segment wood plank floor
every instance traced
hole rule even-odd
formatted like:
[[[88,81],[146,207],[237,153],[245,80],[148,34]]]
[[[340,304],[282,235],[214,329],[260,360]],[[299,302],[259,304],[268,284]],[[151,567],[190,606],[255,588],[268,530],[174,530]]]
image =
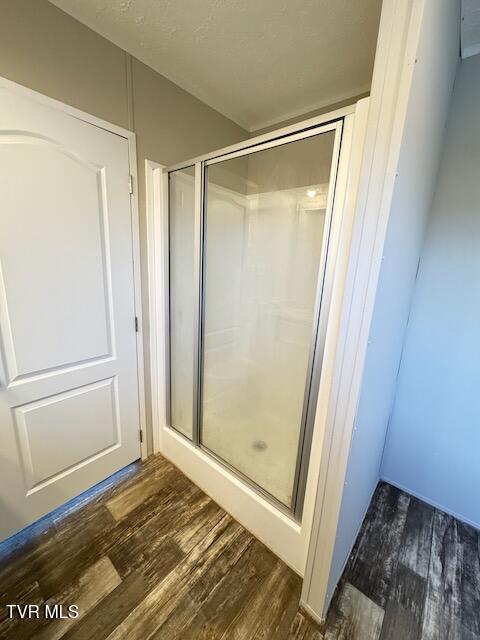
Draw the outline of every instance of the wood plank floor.
[[[330,608],[325,629],[325,640],[341,639],[358,640],[480,640],[480,538],[477,530],[401,491],[385,483],[379,483],[355,546]]]
[[[0,546],[0,639],[85,640],[172,640],[270,640],[480,640],[480,532],[383,482],[378,486],[322,630],[299,610],[301,579],[161,456],[154,456],[144,463],[135,463]],[[78,606],[79,618],[45,619],[45,605]],[[40,618],[21,619],[17,610],[14,618],[7,617],[6,604],[38,605]]]
[[[319,629],[298,610],[301,579],[161,456],[153,456],[144,463],[136,463],[63,507],[0,546],[0,639],[145,640],[151,639],[212,640],[272,639],[321,640]],[[35,605],[39,606],[39,619],[8,618],[6,604]],[[65,614],[69,605],[77,605],[79,612],[78,618],[45,619],[45,605],[63,605]]]

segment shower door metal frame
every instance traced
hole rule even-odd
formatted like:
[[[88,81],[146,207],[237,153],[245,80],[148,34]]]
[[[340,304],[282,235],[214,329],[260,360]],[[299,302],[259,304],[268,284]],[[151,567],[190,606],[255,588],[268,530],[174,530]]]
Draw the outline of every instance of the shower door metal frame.
[[[170,290],[167,297],[167,344],[166,354],[167,390],[167,423],[176,433],[206,453],[254,489],[281,511],[291,516],[297,521],[301,521],[309,463],[310,451],[316,412],[316,404],[321,373],[326,332],[335,265],[328,261],[329,242],[332,223],[338,166],[342,139],[343,123],[342,114],[337,112],[336,117],[324,123],[319,123],[317,118],[219,150],[198,158],[167,167],[163,170],[167,186],[170,172],[195,167],[194,254],[194,334],[193,409],[193,427],[191,440],[171,424],[171,360],[170,337]],[[221,162],[320,135],[329,132],[335,132],[328,189],[324,232],[318,270],[312,328],[297,453],[291,507],[287,506],[254,481],[217,455],[201,442],[203,380],[205,306],[204,301],[205,279],[205,233],[206,197],[205,180],[208,167]],[[169,188],[165,189],[167,199],[168,241],[168,256],[170,251],[170,225]],[[170,283],[170,261],[168,257],[168,283]]]
[[[192,440],[196,446],[200,446],[202,411],[202,395],[201,397],[203,362],[203,337],[204,297],[203,293],[204,269],[204,223],[205,217],[204,162],[196,162],[195,167],[195,208],[194,231],[194,283],[195,288],[194,315],[194,361],[193,384],[194,388],[193,407],[193,425]]]

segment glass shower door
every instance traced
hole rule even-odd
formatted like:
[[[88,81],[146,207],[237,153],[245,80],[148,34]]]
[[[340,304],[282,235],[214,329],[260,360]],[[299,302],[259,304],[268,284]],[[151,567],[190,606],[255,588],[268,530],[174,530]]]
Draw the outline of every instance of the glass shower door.
[[[195,366],[195,295],[196,290],[195,279],[194,249],[195,245],[195,166],[170,172],[168,178],[169,202],[169,285],[170,298],[169,302],[170,352],[170,420],[171,426],[188,438],[193,439],[194,428]]]
[[[309,406],[316,398],[312,383],[314,362],[320,350],[317,335],[332,205],[331,177],[335,173],[338,129],[332,128],[324,133],[310,134],[285,143],[279,142],[256,151],[244,151],[225,158],[208,161],[205,168],[203,234],[203,294],[200,433],[200,445],[289,509],[293,508],[298,484],[299,469]]]

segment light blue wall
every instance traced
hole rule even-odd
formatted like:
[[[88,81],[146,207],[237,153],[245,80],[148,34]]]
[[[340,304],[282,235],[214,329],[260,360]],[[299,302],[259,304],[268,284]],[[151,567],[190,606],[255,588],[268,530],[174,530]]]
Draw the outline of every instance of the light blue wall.
[[[480,194],[480,55],[462,61],[457,78],[440,171],[417,282],[399,375],[395,404],[390,423],[381,474],[383,478],[480,527]]]
[[[392,204],[363,377],[361,393],[350,449],[345,486],[327,594],[327,606],[347,561],[380,476],[380,470],[388,423],[394,400],[397,377],[419,260],[436,182],[458,59],[459,43],[460,3],[449,0],[427,0],[425,7],[403,137]]]

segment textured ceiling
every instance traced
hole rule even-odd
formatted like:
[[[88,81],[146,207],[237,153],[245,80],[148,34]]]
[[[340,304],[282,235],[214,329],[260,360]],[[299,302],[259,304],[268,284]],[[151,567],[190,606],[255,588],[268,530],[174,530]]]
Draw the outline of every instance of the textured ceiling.
[[[370,84],[382,0],[50,0],[54,4],[107,38],[209,105],[248,129],[253,130],[368,91]]]

